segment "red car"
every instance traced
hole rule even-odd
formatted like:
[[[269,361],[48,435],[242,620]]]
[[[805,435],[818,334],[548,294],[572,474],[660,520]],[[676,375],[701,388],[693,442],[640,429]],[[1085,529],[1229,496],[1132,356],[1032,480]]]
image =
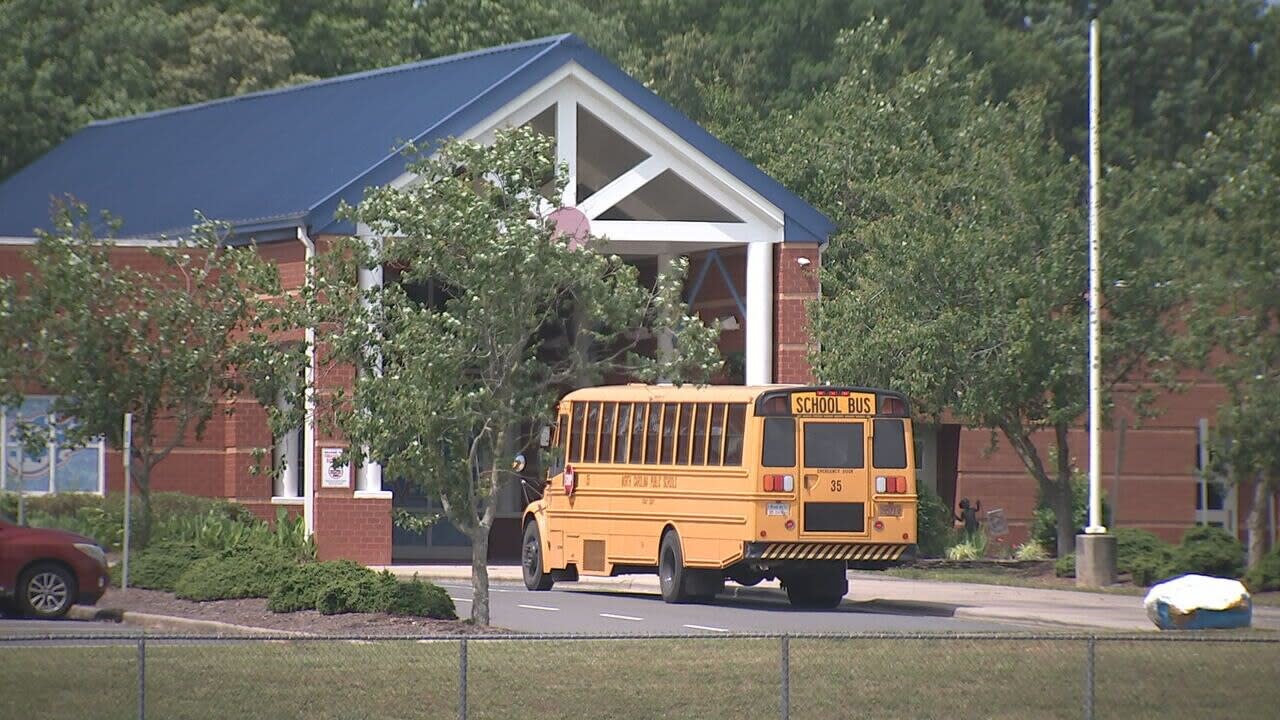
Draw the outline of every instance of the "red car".
[[[106,557],[102,548],[92,540],[67,531],[20,526],[0,514],[0,602],[12,600],[23,614],[44,620],[64,616],[73,604],[94,604],[104,594],[109,582]]]

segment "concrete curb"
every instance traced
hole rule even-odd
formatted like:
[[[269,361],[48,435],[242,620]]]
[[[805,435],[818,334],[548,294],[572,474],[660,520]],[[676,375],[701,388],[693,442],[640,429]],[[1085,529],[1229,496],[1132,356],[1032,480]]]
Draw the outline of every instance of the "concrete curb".
[[[304,637],[311,637],[315,634],[300,631],[280,630],[215,621],[122,610],[114,608],[98,608],[78,605],[72,607],[67,617],[74,620],[125,623],[148,629],[175,632],[211,633],[219,635],[278,635]]]

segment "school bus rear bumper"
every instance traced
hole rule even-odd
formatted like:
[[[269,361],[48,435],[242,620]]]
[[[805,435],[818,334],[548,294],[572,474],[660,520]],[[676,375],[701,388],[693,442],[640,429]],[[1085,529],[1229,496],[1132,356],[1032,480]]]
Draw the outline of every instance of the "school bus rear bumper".
[[[773,543],[747,542],[744,551],[744,559],[751,562],[768,562],[801,560],[840,561],[867,567],[898,565],[914,561],[917,546],[906,544],[869,543],[828,543],[806,542]]]

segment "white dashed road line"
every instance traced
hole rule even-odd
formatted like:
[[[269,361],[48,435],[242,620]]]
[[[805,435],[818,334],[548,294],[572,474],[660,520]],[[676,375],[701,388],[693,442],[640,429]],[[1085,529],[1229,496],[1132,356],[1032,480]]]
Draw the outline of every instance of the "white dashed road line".
[[[559,611],[559,608],[550,607],[535,605],[522,604],[518,604],[517,607],[535,610],[548,611]]]
[[[450,598],[455,602],[473,602],[473,600],[469,598]]]
[[[643,618],[638,617],[606,613],[599,613],[599,617],[631,621],[642,621]]]
[[[716,632],[729,632],[727,629],[723,628],[714,627],[690,624],[686,624],[682,627],[696,630],[700,630]]]

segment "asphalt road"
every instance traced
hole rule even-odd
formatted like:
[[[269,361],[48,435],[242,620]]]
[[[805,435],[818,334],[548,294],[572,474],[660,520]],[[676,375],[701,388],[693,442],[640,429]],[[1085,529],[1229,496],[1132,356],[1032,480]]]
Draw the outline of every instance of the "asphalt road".
[[[704,634],[737,633],[960,632],[1016,631],[1027,628],[1016,624],[953,618],[951,606],[925,603],[854,602],[846,599],[839,608],[827,610],[794,610],[780,592],[760,591],[751,593],[751,597],[719,596],[712,604],[665,604],[658,594],[573,589],[573,583],[561,583],[548,592],[530,592],[521,585],[495,584],[490,587],[491,621],[493,625],[524,633],[587,634]],[[472,595],[469,583],[440,582],[456,603],[460,617],[469,614]]]

